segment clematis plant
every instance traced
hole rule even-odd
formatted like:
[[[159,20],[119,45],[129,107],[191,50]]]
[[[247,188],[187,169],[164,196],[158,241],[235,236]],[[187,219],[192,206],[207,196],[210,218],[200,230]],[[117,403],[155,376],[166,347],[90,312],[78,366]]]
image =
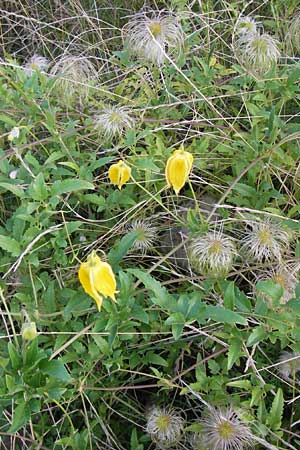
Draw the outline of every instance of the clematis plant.
[[[174,152],[168,160],[166,165],[165,174],[168,185],[168,187],[172,186],[175,191],[176,195],[177,195],[187,181],[190,174],[193,162],[193,155],[182,148]]]
[[[103,297],[110,297],[116,303],[115,294],[117,293],[115,276],[111,267],[107,262],[102,261],[94,250],[87,258],[86,262],[81,263],[78,274],[79,279],[82,286],[86,293],[92,297],[96,302],[99,313],[101,309]]]

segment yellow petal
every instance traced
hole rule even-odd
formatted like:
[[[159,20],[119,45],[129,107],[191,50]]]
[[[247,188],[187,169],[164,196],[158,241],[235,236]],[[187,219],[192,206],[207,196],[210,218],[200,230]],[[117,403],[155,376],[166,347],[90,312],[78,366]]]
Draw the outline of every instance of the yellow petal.
[[[118,187],[119,187],[120,190],[122,186],[130,179],[131,175],[131,170],[128,166],[124,164],[124,165],[121,169],[121,175]]]
[[[96,302],[99,312],[101,309],[102,301],[102,297],[95,290],[90,281],[90,271],[91,271],[89,262],[85,262],[80,265],[80,268],[78,274],[79,279],[82,286],[85,292],[93,298]],[[100,261],[100,257],[95,257],[98,258]]]
[[[118,164],[113,164],[109,169],[109,178],[112,184],[117,185],[119,184],[120,169]]]
[[[114,301],[116,301],[115,297],[116,289],[116,282],[114,274],[111,267],[108,263],[102,261],[94,267],[90,272],[90,278],[91,284],[94,290],[98,292],[105,297],[110,297]]]
[[[119,161],[119,162],[110,166],[109,171],[109,177],[112,184],[117,185],[120,190],[124,184],[130,179],[131,175],[131,169],[127,164],[122,161]]]
[[[175,189],[176,196],[182,188],[186,182],[189,176],[192,166],[193,162],[193,158],[192,154],[181,149],[174,151],[173,155],[167,161],[165,173],[167,182],[169,187],[171,186]]]

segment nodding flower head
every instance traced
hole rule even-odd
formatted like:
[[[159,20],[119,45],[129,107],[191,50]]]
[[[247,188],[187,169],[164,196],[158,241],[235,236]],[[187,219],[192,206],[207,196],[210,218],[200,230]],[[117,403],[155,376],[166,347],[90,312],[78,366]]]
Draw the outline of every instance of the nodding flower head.
[[[131,20],[127,23],[123,29],[123,36],[129,50],[133,53],[145,59],[160,65],[165,61],[166,54],[168,54],[176,48],[181,48],[183,44],[183,32],[177,17],[175,15],[162,11],[156,13],[148,14],[144,12],[135,14]]]
[[[241,250],[254,259],[254,260],[263,262],[264,261],[276,260],[281,261],[283,255],[289,246],[291,238],[291,234],[281,226],[279,222],[272,221],[271,219],[266,219],[262,221],[251,221],[247,222],[251,229],[246,233],[242,240],[242,246]]]
[[[68,104],[73,103],[77,98],[81,102],[87,99],[89,92],[91,82],[97,79],[98,73],[89,58],[71,55],[73,56],[65,56],[61,58],[55,63],[50,72],[51,76],[56,77],[54,88],[61,101]]]
[[[106,106],[95,118],[95,128],[99,133],[101,135],[108,140],[110,140],[115,137],[119,137],[123,135],[126,131],[134,127],[134,120],[128,108],[121,106]]]
[[[206,273],[210,275],[225,275],[232,267],[235,255],[237,254],[233,239],[219,231],[213,231],[192,238],[188,246],[188,253],[189,259],[192,269],[199,273]]]
[[[146,415],[147,422],[146,429],[152,440],[165,448],[169,448],[171,445],[175,444],[180,441],[183,432],[184,424],[184,420],[182,416],[172,408],[164,407],[155,407],[150,408]]]
[[[256,33],[257,29],[257,25],[255,20],[251,17],[247,16],[243,17],[244,16],[240,17],[236,25],[237,33],[241,36],[247,35],[252,33]]]
[[[240,419],[237,413],[230,407],[225,409],[211,408],[204,413],[200,421],[203,429],[199,435],[200,448],[211,450],[243,450],[251,446],[254,440],[253,435],[250,430]],[[196,443],[195,448],[197,448],[197,438],[194,438],[194,442]]]
[[[278,48],[278,41],[276,40],[270,35],[266,33],[261,34],[257,32],[241,34],[237,42],[238,50],[238,54],[242,62],[248,70],[261,75],[265,73],[273,67],[277,62],[280,56],[280,52]]]
[[[49,60],[45,57],[34,54],[22,67],[26,75],[30,76],[36,71],[43,72],[41,71],[46,71],[49,65]]]
[[[285,379],[294,378],[296,373],[300,371],[300,353],[294,352],[283,351],[280,355],[278,363],[281,363],[276,366],[279,374]]]
[[[149,220],[143,219],[136,219],[129,224],[127,228],[127,232],[137,232],[137,237],[133,245],[133,249],[143,252],[146,252],[152,248],[156,241],[158,237],[158,231],[156,227],[151,224]]]

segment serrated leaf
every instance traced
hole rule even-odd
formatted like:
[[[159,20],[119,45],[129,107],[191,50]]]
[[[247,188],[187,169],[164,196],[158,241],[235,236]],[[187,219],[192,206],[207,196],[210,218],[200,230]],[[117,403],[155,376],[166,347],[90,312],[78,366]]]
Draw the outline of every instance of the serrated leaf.
[[[61,181],[55,181],[52,187],[52,195],[63,195],[61,194],[69,193],[81,190],[94,190],[95,188],[93,184],[87,181],[82,180],[73,178],[75,179],[68,179]]]
[[[1,235],[0,236],[0,247],[1,249],[6,251],[12,255],[13,256],[17,256],[20,254],[21,250],[21,248],[19,242],[14,239],[7,236]]]
[[[272,430],[277,430],[281,427],[282,415],[283,415],[284,401],[283,392],[281,388],[279,388],[275,397],[274,398],[268,418],[267,422]]]

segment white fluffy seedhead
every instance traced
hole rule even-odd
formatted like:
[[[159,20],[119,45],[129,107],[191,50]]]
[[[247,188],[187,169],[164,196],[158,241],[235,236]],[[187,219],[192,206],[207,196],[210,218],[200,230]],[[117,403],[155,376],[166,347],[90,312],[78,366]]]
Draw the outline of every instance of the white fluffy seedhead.
[[[22,67],[26,75],[30,76],[36,71],[42,72],[46,72],[49,65],[49,60],[46,58],[42,56],[35,54],[22,66]]]
[[[252,17],[248,16],[244,16],[240,17],[236,24],[236,29],[237,33],[241,36],[243,36],[257,32],[257,26],[256,22]]]
[[[293,352],[283,351],[280,356],[279,359],[280,364],[277,366],[277,370],[282,377],[286,379],[292,379],[295,377],[296,373],[300,371],[300,353]]]
[[[250,221],[246,223],[251,229],[246,233],[242,240],[242,246],[241,250],[249,257],[256,261],[261,261],[259,262],[274,260],[281,261],[283,255],[289,247],[291,238],[291,234],[280,225],[281,224],[270,219],[266,219],[262,221]]]
[[[115,137],[119,137],[123,135],[126,131],[134,127],[135,121],[131,115],[131,111],[126,107],[120,106],[106,106],[101,112],[101,113],[95,116],[95,128],[98,132],[101,135],[108,140],[110,140]]]
[[[123,37],[126,43],[127,48],[134,54],[159,65],[163,65],[166,54],[170,54],[172,50],[181,48],[184,40],[182,29],[178,19],[175,15],[164,11],[148,13],[143,12],[135,14],[123,29]]]
[[[68,103],[72,103],[76,100],[83,101],[88,97],[90,85],[91,82],[97,79],[98,74],[90,59],[86,57],[76,56],[65,56],[61,58],[55,63],[50,72],[52,76],[57,78],[54,85],[54,88],[61,101]]]
[[[261,34],[257,32],[253,33],[241,34],[237,41],[237,53],[243,65],[252,72],[259,74],[264,74],[269,70],[277,63],[280,56],[280,52],[278,46],[279,42],[270,35],[266,33]]]
[[[145,219],[136,219],[129,224],[127,228],[127,232],[137,232],[138,236],[135,241],[132,248],[139,251],[145,253],[153,248],[154,245],[158,238],[158,231],[156,227],[152,225],[150,221]]]
[[[152,440],[165,448],[169,448],[170,446],[175,444],[179,442],[181,438],[183,431],[185,422],[182,416],[172,408],[164,407],[160,407],[154,406],[148,411],[147,416],[147,420],[146,431],[150,436]]]
[[[191,268],[197,272],[201,273],[205,273],[213,275],[225,275],[232,267],[235,255],[237,254],[234,241],[231,237],[226,235],[219,231],[213,231],[192,238],[188,246],[188,254]]]
[[[289,24],[289,28],[286,37],[286,41],[288,49],[294,51],[298,54],[300,53],[300,11],[299,11],[294,14]]]
[[[243,424],[237,413],[230,407],[221,409],[217,408],[211,408],[204,413],[200,421],[202,427],[202,431],[199,435],[197,440],[197,434],[193,440],[195,449],[218,450],[243,450],[249,448],[254,442],[253,435],[247,425]]]

